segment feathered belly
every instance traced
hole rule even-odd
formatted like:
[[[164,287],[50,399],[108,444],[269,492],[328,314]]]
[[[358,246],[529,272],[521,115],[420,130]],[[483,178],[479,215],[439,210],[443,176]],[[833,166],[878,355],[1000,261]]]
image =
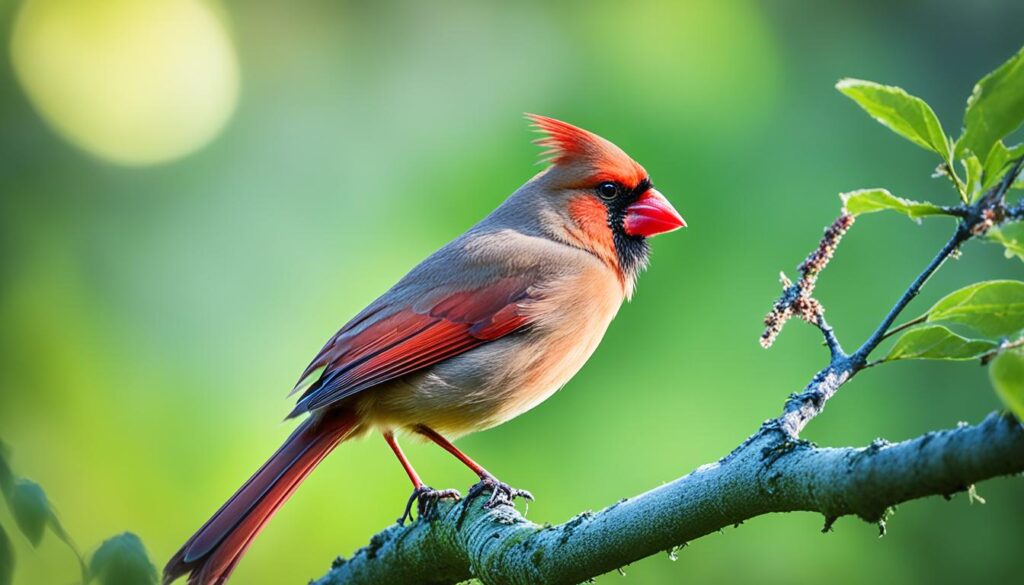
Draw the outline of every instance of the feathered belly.
[[[582,366],[592,353],[600,339],[548,339],[526,333],[497,341],[437,365],[427,371],[366,393],[366,400],[362,406],[372,424],[384,428],[409,428],[423,424],[450,437],[490,428],[511,419],[539,404],[565,384]]]
[[[492,342],[391,384],[366,391],[360,406],[368,422],[383,429],[409,428],[422,424],[451,437],[489,428],[511,419],[541,403],[571,379],[594,352],[616,312],[620,301],[613,297],[606,302],[595,302],[591,295],[584,311],[561,311],[561,315],[571,318],[571,324],[552,318],[542,319],[529,329]]]

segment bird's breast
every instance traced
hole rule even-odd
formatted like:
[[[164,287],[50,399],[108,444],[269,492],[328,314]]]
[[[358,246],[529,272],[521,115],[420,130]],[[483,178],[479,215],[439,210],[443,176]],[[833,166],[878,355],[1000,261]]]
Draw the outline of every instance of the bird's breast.
[[[576,374],[595,350],[623,301],[624,291],[620,280],[607,266],[595,260],[579,272],[555,279],[537,289],[537,300],[523,307],[530,324],[526,329],[476,348],[395,383],[368,393],[364,409],[369,418],[381,427],[398,428],[425,425],[450,436],[456,436],[498,425],[532,408],[550,396]]]

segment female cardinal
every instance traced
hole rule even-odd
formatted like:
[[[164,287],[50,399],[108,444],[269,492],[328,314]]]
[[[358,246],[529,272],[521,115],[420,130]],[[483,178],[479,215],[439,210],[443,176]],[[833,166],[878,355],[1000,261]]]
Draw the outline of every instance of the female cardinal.
[[[185,543],[164,568],[164,583],[189,573],[189,585],[224,584],[255,536],[309,473],[339,442],[379,429],[415,486],[402,522],[415,499],[422,508],[443,497],[459,498],[455,490],[436,491],[424,485],[394,439],[396,430],[424,436],[454,455],[481,478],[468,496],[490,489],[489,505],[529,494],[500,482],[446,439],[493,427],[531,409],[567,382],[592,354],[624,299],[630,299],[638,273],[645,267],[649,252],[647,238],[687,225],[669,202],[654,188],[644,168],[609,141],[567,123],[537,115],[527,115],[539,132],[549,166],[518,189],[487,217],[425,260],[338,331],[307,366],[293,392],[302,394],[290,417],[310,413],[276,453]]]

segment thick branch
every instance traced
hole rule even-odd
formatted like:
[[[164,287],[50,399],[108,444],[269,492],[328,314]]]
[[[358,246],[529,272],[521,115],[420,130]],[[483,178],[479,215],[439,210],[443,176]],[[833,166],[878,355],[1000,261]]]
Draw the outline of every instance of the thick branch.
[[[733,453],[714,464],[704,466],[675,481],[593,513],[584,513],[559,526],[543,527],[527,521],[509,505],[486,511],[480,497],[470,503],[460,523],[464,503],[442,504],[433,518],[386,529],[347,561],[339,559],[332,570],[314,585],[409,583],[454,583],[474,577],[488,584],[551,583],[577,583],[737,523],[771,512],[811,511],[824,515],[827,528],[838,516],[855,515],[871,522],[883,522],[887,509],[902,502],[931,495],[949,495],[988,478],[1024,471],[1024,426],[1007,416],[991,415],[980,424],[931,433],[895,445],[878,440],[865,448],[820,448],[790,438],[776,420],[770,421]]]

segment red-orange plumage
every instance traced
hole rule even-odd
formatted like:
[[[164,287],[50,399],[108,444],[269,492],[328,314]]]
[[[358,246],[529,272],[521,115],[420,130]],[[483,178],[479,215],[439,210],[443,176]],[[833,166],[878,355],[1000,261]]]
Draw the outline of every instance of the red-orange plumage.
[[[419,306],[423,299],[410,306],[404,306],[395,311],[395,307],[375,307],[370,318],[353,320],[356,325],[370,324],[355,332],[353,326],[346,326],[328,342],[306,370],[303,377],[320,368],[324,368],[320,376],[303,394],[291,416],[317,409],[352,395],[364,389],[396,378],[459,354],[516,330],[526,324],[527,319],[517,311],[518,303],[527,297],[530,281],[522,278],[504,278],[485,287],[451,293],[424,307]]]
[[[578,240],[580,245],[597,253],[605,263],[618,271],[619,264],[614,245],[613,234],[608,224],[606,206],[590,194],[574,197],[569,203],[569,214],[578,229],[569,233]]]
[[[645,169],[614,144],[598,135],[559,120],[535,114],[526,114],[536,129],[544,134],[536,143],[546,149],[541,156],[550,162],[563,165],[580,164],[589,167],[590,172],[586,178],[590,185],[573,185],[577,187],[592,187],[603,181],[614,181],[632,188],[648,176]]]
[[[354,413],[346,409],[337,409],[320,417],[310,418],[297,428],[285,443],[193,536],[168,563],[163,582],[167,583],[190,571],[189,584],[216,585],[224,583],[247,548],[266,523],[303,480],[329,452],[350,434],[358,422]]]

